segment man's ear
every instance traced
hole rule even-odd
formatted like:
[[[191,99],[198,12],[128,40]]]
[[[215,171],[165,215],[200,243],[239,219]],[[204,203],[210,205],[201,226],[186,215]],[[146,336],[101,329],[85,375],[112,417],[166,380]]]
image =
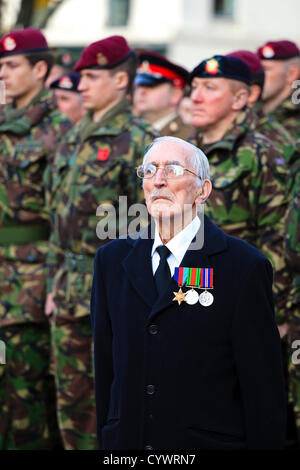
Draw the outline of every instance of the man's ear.
[[[204,204],[210,195],[212,190],[212,184],[210,180],[206,179],[203,182],[201,189],[195,201],[196,205],[199,205]]]
[[[252,84],[250,87],[250,93],[248,97],[248,104],[249,106],[253,106],[258,100],[261,94],[261,90],[262,91],[260,86],[256,84]]]
[[[245,107],[248,103],[249,96],[249,92],[244,88],[239,88],[235,93],[233,99],[232,110],[237,111],[239,111]]]
[[[177,107],[179,104],[183,96],[183,91],[181,88],[173,87],[172,93],[171,104],[173,106]]]
[[[119,71],[114,74],[114,79],[116,86],[118,90],[123,90],[127,88],[129,80],[127,72],[123,71]]]
[[[36,78],[40,80],[44,80],[45,76],[46,76],[48,67],[45,61],[43,60],[39,60],[33,67],[33,71]]]

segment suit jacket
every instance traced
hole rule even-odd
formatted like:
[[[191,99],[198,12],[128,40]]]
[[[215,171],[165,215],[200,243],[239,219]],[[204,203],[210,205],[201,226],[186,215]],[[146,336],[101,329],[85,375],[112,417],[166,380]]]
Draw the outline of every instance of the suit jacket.
[[[179,304],[172,300],[179,288],[173,277],[165,292],[158,299],[152,272],[151,255],[152,239],[118,239],[100,248],[96,254],[91,306],[94,341],[97,417],[97,429],[100,448],[113,450],[120,449],[277,449],[283,446],[285,431],[285,399],[279,334],[274,319],[272,292],[272,268],[267,259],[257,250],[245,242],[227,235],[205,217],[204,246],[200,251],[188,250],[181,264],[187,267],[210,267],[214,269],[214,303],[210,306]]]

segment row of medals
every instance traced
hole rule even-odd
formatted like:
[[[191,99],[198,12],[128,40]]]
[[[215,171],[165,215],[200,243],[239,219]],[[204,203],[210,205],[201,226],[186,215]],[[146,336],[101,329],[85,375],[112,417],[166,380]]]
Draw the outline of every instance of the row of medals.
[[[193,288],[184,293],[184,291],[183,293],[180,286],[180,289],[178,293],[173,293],[175,294],[175,298],[172,300],[179,300],[176,296],[176,295],[180,294],[181,300],[187,302],[187,304],[191,305],[195,305],[198,301],[203,306],[209,306],[213,303],[214,299],[213,295],[209,292],[206,290],[200,294]]]

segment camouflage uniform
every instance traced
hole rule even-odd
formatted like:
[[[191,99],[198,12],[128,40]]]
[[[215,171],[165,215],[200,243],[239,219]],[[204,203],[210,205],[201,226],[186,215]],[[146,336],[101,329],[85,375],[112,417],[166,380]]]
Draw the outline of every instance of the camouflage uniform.
[[[0,174],[0,283],[1,298],[0,303],[0,339],[6,343],[7,363],[0,368],[0,448],[21,449],[37,449],[51,447],[47,418],[49,407],[49,358],[50,342],[49,325],[43,311],[45,296],[45,258],[48,248],[49,227],[44,197],[43,174],[46,166],[52,163],[58,139],[70,128],[70,123],[56,109],[52,94],[44,88],[27,107],[16,111],[11,104],[4,108],[0,120],[0,139],[1,151]]]
[[[290,346],[289,357],[291,358],[295,350],[292,346],[293,340],[300,340],[300,159],[293,166],[291,172],[291,182],[292,189],[291,194],[291,198],[286,216],[286,256],[289,270],[293,271],[293,286],[290,292],[288,303],[288,307],[292,313],[289,328],[289,334]],[[291,382],[290,387],[290,399],[293,403],[298,433],[298,441],[300,445],[300,364],[293,363],[290,359],[289,369]],[[299,343],[296,348],[299,349]]]
[[[156,135],[153,130],[132,115],[127,100],[122,100],[97,123],[93,123],[89,113],[66,137],[56,155],[52,189],[51,207],[55,212],[54,229],[51,236],[51,245],[48,257],[49,277],[48,291],[53,293],[56,306],[52,328],[56,367],[57,398],[59,425],[65,448],[70,449],[96,449],[96,432],[93,375],[91,359],[92,346],[89,303],[93,271],[93,260],[97,248],[109,240],[98,240],[96,233],[96,227],[101,218],[96,215],[97,207],[104,203],[110,203],[117,209],[120,194],[128,196],[128,204],[135,203],[139,191],[134,168],[140,163],[146,148]],[[54,275],[54,282],[50,282]]]
[[[295,141],[299,140],[300,136],[300,104],[294,104],[292,101],[292,95],[287,98],[271,112],[267,114],[275,120],[279,122],[289,133]]]
[[[287,317],[286,304],[290,281],[283,259],[283,243],[284,231],[283,220],[287,203],[285,188],[287,173],[286,166],[276,164],[276,159],[279,155],[272,143],[262,135],[253,131],[257,121],[252,110],[247,109],[238,114],[236,120],[224,135],[223,139],[213,144],[203,145],[201,139],[201,133],[190,140],[204,151],[209,160],[213,191],[207,203],[206,212],[225,232],[249,242],[262,251],[272,263],[274,270],[274,288],[277,323],[283,323]]]
[[[257,120],[255,124],[254,130],[268,138],[273,144],[280,155],[277,159],[278,164],[290,163],[294,157],[294,154],[296,150],[296,145],[295,141],[286,129],[277,121],[269,115],[264,114],[261,104],[257,104],[254,108],[257,116]]]

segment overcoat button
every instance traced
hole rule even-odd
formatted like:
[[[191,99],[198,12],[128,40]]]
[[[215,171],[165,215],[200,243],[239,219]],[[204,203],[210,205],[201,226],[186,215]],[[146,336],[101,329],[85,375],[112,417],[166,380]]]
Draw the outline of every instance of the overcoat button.
[[[146,393],[149,395],[153,395],[155,393],[155,389],[154,385],[153,385],[149,384],[151,385],[147,385],[146,389]]]
[[[150,325],[148,330],[151,335],[156,335],[158,332],[158,326],[153,324],[154,325]]]

